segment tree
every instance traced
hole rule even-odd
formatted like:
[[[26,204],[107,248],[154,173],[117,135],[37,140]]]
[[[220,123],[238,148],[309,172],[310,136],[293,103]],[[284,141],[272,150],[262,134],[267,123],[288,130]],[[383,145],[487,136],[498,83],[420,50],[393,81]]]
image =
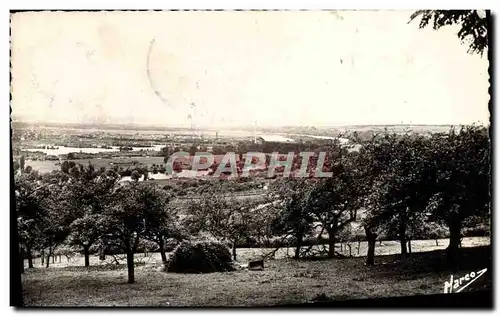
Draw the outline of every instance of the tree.
[[[44,249],[46,249],[46,267],[49,268],[49,258],[54,255],[56,247],[64,242],[70,232],[69,227],[73,216],[71,211],[73,208],[69,196],[72,194],[62,185],[53,184],[48,186],[49,194],[43,201],[44,214],[40,223],[41,227],[41,233],[42,239],[41,244]]]
[[[85,267],[90,266],[89,257],[90,253],[89,251],[91,246],[105,234],[107,230],[107,218],[101,214],[92,212],[92,209],[88,209],[83,216],[78,218],[71,223],[70,228],[71,232],[68,239],[69,239],[70,245],[74,245],[82,247],[84,252],[84,257]]]
[[[432,137],[433,149],[433,171],[436,172],[437,178],[433,188],[435,193],[431,199],[427,209],[435,216],[445,222],[450,230],[450,243],[448,249],[448,258],[453,267],[457,268],[462,225],[465,220],[472,216],[490,216],[491,198],[491,146],[488,133],[486,128],[478,126],[461,127],[458,132],[452,128],[448,134],[437,134]]]
[[[386,130],[383,135],[375,134],[369,139],[361,141],[363,145],[359,153],[358,160],[358,166],[362,171],[364,175],[364,181],[358,183],[360,189],[364,191],[365,195],[364,204],[365,211],[361,218],[361,224],[365,232],[368,245],[367,256],[365,264],[370,266],[374,265],[375,250],[376,240],[382,229],[379,219],[380,209],[383,207],[380,196],[384,193],[382,189],[387,177],[386,171],[393,155],[392,151],[394,142],[395,135],[389,135]]]
[[[11,306],[22,307],[24,306],[23,296],[22,273],[24,273],[24,259],[21,254],[21,250],[19,238],[19,234],[12,234],[12,229],[14,229],[18,232],[18,227],[13,223],[17,224],[11,210],[10,216],[11,240],[10,255],[11,260],[17,261],[21,264],[12,266],[10,271],[11,275],[11,287],[10,302]],[[17,212],[17,192],[15,189],[10,191],[10,205],[12,210],[13,204],[16,208],[16,214]],[[14,171],[15,170],[11,169],[10,174],[10,182],[15,185]],[[12,156],[12,147],[10,153]],[[12,129],[11,131],[11,137],[12,135]]]
[[[115,200],[119,202],[109,206],[104,213],[108,216],[109,231],[112,236],[112,242],[126,253],[127,259],[128,279],[128,283],[135,283],[134,270],[134,255],[141,236],[144,230],[144,222],[143,209],[137,204],[135,199],[136,191],[135,186],[138,184],[130,184],[132,185],[116,189],[115,195]]]
[[[419,225],[415,225],[411,227],[410,236],[414,239],[434,239],[436,243],[436,246],[440,246],[439,245],[438,239],[446,238],[448,234],[449,229],[445,225],[440,222],[432,220],[431,218],[427,217],[426,220],[422,220]],[[426,214],[422,214],[425,216]]]
[[[107,217],[108,232],[112,243],[126,253],[127,257],[128,279],[128,283],[135,283],[134,270],[134,258],[140,239],[147,235],[147,229],[150,224],[151,214],[157,214],[157,200],[156,191],[151,191],[150,184],[146,183],[142,183],[132,182],[125,186],[117,187],[113,194],[112,202],[106,208],[104,213]],[[160,222],[164,222],[166,220],[160,217],[156,219]],[[148,207],[153,207],[153,212],[149,213]]]
[[[472,216],[464,220],[462,231],[462,236],[466,237],[479,236],[491,236],[490,228],[491,224],[490,225],[491,218],[488,216]]]
[[[25,159],[24,155],[21,155],[19,164],[20,166],[21,171],[24,172],[25,163]]]
[[[44,181],[40,181],[35,173],[23,174],[15,180],[16,188],[16,206],[19,226],[18,230],[21,238],[21,242],[24,242],[28,252],[28,256],[29,262],[31,257],[31,251],[35,246],[43,249],[48,248],[47,258],[51,257],[56,246],[65,240],[68,232],[67,225],[68,205],[66,199],[67,191],[60,186],[60,180],[53,180],[58,176],[58,172],[49,174],[44,177]],[[47,260],[46,267],[49,267],[49,260]]]
[[[281,181],[277,181],[273,189],[278,197],[279,202],[276,206],[279,210],[279,216],[272,225],[275,235],[292,235],[295,239],[295,253],[294,258],[299,259],[300,255],[300,251],[304,237],[308,234],[312,232],[314,225],[314,217],[307,206],[307,185],[311,182],[303,179],[282,179]]]
[[[133,170],[135,171],[132,171],[131,175],[131,179],[135,182],[138,182],[141,176],[139,172],[137,170]]]
[[[71,179],[65,186],[71,194],[67,197],[70,202],[71,211],[68,219],[70,231],[69,239],[71,245],[82,247],[85,259],[85,266],[89,266],[89,250],[106,232],[107,227],[106,218],[103,214],[104,210],[109,203],[113,203],[112,194],[118,182],[118,174],[111,170],[100,169],[96,171],[93,165],[89,163],[87,166],[77,165],[78,172],[69,170]]]
[[[179,224],[179,220],[176,208],[169,204],[172,198],[168,193],[154,185],[155,186],[142,186],[140,191],[139,202],[144,206],[145,228],[144,238],[154,242],[158,245],[161,254],[162,262],[166,263],[167,261],[165,250],[165,241],[170,238],[178,240],[182,240],[186,238]]]
[[[191,204],[188,211],[190,217],[188,222],[192,232],[206,232],[219,241],[230,243],[232,250],[233,259],[236,260],[236,249],[238,242],[243,240],[253,234],[254,225],[258,219],[255,209],[261,202],[249,201],[243,201],[224,196],[216,195],[209,198],[202,199],[198,202]]]
[[[349,248],[349,256],[352,256],[352,242],[356,241],[360,242],[361,241],[360,237],[362,233],[363,229],[363,227],[359,224],[361,223],[352,222],[347,225],[344,226],[338,233],[338,239],[340,243],[341,241],[341,247],[342,247],[342,243]],[[358,256],[359,254],[359,246],[358,248]],[[342,248],[341,249],[342,252]]]
[[[383,160],[384,165],[380,176],[379,189],[376,196],[379,206],[372,215],[377,215],[380,224],[384,225],[386,231],[398,237],[400,241],[402,255],[407,254],[408,230],[420,225],[425,218],[421,216],[433,194],[432,188],[435,181],[435,173],[431,171],[429,149],[430,141],[422,136],[413,136],[406,134],[400,136],[393,134],[386,137],[387,142],[383,142],[378,145],[380,150],[371,157],[375,160]]]
[[[460,26],[460,29],[457,35],[462,42],[468,41],[469,48],[468,53],[477,53],[483,55],[484,51],[488,49],[488,20],[486,17],[486,13],[482,10],[418,10],[411,15],[409,23],[418,17],[420,18],[419,28],[423,28],[431,24],[434,30],[438,30],[442,27],[455,24]]]
[[[375,251],[376,241],[380,234],[385,228],[380,222],[379,210],[381,208],[379,196],[380,196],[380,188],[383,181],[377,177],[373,177],[373,173],[370,178],[368,178],[369,183],[373,185],[373,189],[367,196],[365,202],[365,211],[361,218],[361,224],[365,232],[368,245],[367,256],[365,264],[370,266],[374,266]]]
[[[28,174],[32,172],[33,170],[33,168],[32,167],[28,165],[28,166],[25,167],[25,169],[22,169],[24,173],[28,173]]]
[[[22,217],[18,217],[18,234],[20,243],[24,246],[28,261],[28,268],[33,268],[33,262],[32,251],[36,248],[38,243],[40,239],[40,233],[39,228],[37,224],[37,221],[31,218]]]
[[[317,180],[308,191],[306,203],[309,210],[315,215],[315,220],[320,222],[327,232],[329,237],[329,244],[328,257],[333,258],[335,255],[336,234],[340,231],[347,225],[356,220],[358,210],[363,206],[364,191],[363,186],[358,183],[364,181],[361,169],[356,167],[358,164],[357,153],[348,153],[346,149],[337,144],[330,147],[329,153],[331,164],[329,172],[332,172],[332,177]]]
[[[26,251],[28,258],[28,267],[33,269],[32,255],[32,251],[39,243],[41,239],[41,228],[40,223],[44,215],[43,203],[42,200],[46,193],[43,186],[37,186],[35,182],[30,179],[29,175],[21,174],[15,178],[16,209],[17,217],[17,225],[19,241],[23,252]],[[21,265],[24,267],[24,261]]]
[[[252,221],[253,222],[249,223],[250,227],[251,237],[255,238],[256,242],[262,245],[267,248],[272,247],[272,239],[275,235],[273,229],[273,225],[279,218],[280,214],[280,210],[273,206],[278,203],[272,202],[267,198],[260,204],[252,209]]]
[[[15,175],[16,173],[17,175],[18,171],[22,170],[20,166],[20,163],[17,161],[13,161],[13,171]]]
[[[61,163],[61,171],[67,174],[69,174],[69,170],[71,169],[69,162],[70,161],[65,161]]]
[[[365,222],[363,225],[366,234],[368,245],[367,256],[366,261],[366,265],[370,266],[374,266],[375,250],[376,240],[378,236],[376,228],[376,224],[372,222]]]

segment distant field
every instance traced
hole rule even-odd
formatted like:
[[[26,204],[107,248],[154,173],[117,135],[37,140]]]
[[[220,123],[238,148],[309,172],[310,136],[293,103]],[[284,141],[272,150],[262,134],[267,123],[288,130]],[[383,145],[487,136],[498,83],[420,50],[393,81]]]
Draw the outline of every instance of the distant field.
[[[139,156],[141,157],[109,158],[103,158],[99,159],[95,158],[89,159],[82,159],[68,160],[85,165],[86,165],[90,162],[97,168],[103,167],[110,168],[116,165],[120,167],[121,166],[125,168],[131,166],[133,161],[137,161],[138,163],[148,167],[154,164],[158,165],[161,164],[165,165],[164,158],[166,157],[160,156],[153,156],[147,157]],[[35,170],[41,173],[46,173],[51,172],[54,170],[60,170],[60,166],[58,161],[52,161],[44,160],[46,161],[34,160],[26,160],[26,166],[31,166]],[[218,163],[223,159],[224,155],[214,155],[214,161]],[[240,158],[236,157],[237,161]],[[114,164],[112,166],[110,162]]]

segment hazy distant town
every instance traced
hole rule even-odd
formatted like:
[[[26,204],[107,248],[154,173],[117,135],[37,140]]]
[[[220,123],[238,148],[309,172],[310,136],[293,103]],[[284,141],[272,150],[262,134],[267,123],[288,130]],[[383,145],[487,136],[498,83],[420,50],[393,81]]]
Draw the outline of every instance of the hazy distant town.
[[[126,177],[131,175],[131,169],[138,169],[149,174],[148,179],[152,181],[165,179],[167,157],[175,152],[184,151],[192,155],[196,152],[210,153],[219,158],[228,152],[244,154],[249,151],[266,153],[268,156],[275,151],[284,156],[290,152],[313,151],[337,140],[350,150],[359,150],[360,146],[359,142],[370,138],[375,133],[385,131],[399,133],[412,133],[422,135],[429,135],[433,132],[445,132],[451,127],[447,125],[398,125],[323,127],[286,127],[260,128],[256,127],[195,129],[178,127],[110,125],[39,123],[12,122],[12,143],[14,164],[18,164],[22,155],[24,164],[41,173],[45,173],[60,169],[61,163],[66,160],[85,164],[91,163],[100,168],[115,169]],[[188,170],[192,166],[186,165],[182,168]],[[181,173],[176,176],[181,179],[183,174]]]

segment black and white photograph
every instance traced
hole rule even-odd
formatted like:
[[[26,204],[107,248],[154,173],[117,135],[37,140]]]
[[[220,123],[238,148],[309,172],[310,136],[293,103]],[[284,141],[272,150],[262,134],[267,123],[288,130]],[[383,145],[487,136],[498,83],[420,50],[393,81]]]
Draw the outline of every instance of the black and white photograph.
[[[493,16],[491,10],[319,10],[195,10],[31,10],[10,11],[10,305],[23,308],[64,307],[330,307],[493,307],[492,220],[492,68],[491,39]]]

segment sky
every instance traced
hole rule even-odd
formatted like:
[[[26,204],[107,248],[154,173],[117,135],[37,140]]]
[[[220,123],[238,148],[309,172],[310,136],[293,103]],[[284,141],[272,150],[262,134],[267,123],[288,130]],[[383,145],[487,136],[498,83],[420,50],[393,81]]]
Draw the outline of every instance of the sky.
[[[159,12],[29,12],[13,14],[11,23],[12,89],[12,115],[23,120],[68,123],[104,123],[179,126],[234,126],[243,125],[274,126],[292,125],[305,126],[333,126],[359,124],[464,124],[488,122],[489,81],[487,57],[468,54],[466,45],[460,43],[455,26],[439,30],[419,29],[417,20],[408,24],[411,11],[266,11],[254,12],[165,11]]]

